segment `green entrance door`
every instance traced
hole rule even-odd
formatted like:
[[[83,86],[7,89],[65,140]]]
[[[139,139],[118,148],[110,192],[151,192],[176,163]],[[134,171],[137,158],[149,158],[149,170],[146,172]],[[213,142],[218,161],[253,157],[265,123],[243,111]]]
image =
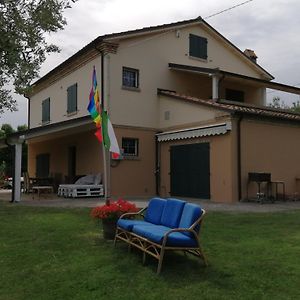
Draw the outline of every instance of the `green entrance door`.
[[[170,157],[171,175],[170,173],[171,181],[171,196],[177,196],[199,198],[206,199],[210,199],[210,156],[209,143],[201,143],[197,144],[192,144],[171,146]]]

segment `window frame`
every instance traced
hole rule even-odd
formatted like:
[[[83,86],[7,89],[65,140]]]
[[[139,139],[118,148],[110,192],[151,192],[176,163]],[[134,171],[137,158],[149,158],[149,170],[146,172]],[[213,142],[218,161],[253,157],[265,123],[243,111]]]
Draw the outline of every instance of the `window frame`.
[[[73,114],[77,112],[78,110],[78,85],[79,84],[75,83],[71,85],[67,88],[67,114]],[[72,98],[73,94],[75,98],[75,99]],[[75,102],[75,105],[73,105],[73,101]],[[74,94],[71,93],[74,91]],[[71,110],[68,109],[72,108],[71,109]]]
[[[128,137],[122,137],[122,156],[125,158],[135,158],[139,157],[139,140],[138,138]],[[130,146],[135,149],[134,150],[133,152],[126,152],[127,150],[125,149],[131,147],[125,147],[124,143],[127,139],[127,141],[129,140],[134,141],[134,147]]]
[[[127,67],[123,66],[122,69],[122,88],[129,89],[139,90],[140,82],[140,80],[139,69],[131,68],[132,67]],[[131,80],[129,79],[126,80],[124,74],[126,71],[131,73],[134,74],[134,82],[132,85],[127,83]]]
[[[50,97],[47,98],[42,101],[42,124],[45,124],[50,122]],[[45,105],[49,104],[48,105],[48,106]]]

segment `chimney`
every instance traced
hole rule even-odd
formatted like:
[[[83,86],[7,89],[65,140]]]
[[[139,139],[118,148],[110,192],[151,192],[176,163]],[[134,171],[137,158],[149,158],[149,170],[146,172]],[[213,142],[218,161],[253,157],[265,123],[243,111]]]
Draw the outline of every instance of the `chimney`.
[[[249,49],[245,49],[244,54],[250,58],[254,63],[257,63],[257,56],[253,50]]]

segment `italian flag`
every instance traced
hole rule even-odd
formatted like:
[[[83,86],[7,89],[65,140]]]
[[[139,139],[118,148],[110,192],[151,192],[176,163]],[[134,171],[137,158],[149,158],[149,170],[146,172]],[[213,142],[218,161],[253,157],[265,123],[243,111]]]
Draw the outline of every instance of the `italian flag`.
[[[104,145],[105,148],[111,152],[112,152],[112,158],[117,159],[120,157],[120,151],[116,137],[111,123],[108,115],[106,111],[102,110],[102,137]]]

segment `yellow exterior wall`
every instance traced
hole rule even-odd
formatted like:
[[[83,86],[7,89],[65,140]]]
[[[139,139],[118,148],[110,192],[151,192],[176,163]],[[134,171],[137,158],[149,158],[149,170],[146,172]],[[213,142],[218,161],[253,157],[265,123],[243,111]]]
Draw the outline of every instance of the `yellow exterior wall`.
[[[122,137],[129,138],[135,138],[139,139],[139,154],[137,158],[126,158],[117,163],[117,166],[111,168],[111,188],[113,197],[147,197],[155,195],[155,131],[151,130],[126,128],[118,128],[117,131],[118,140],[120,148],[122,147]]]
[[[292,196],[297,191],[296,184],[296,177],[300,175],[300,126],[290,125],[282,123],[283,122],[277,123],[265,122],[257,120],[243,120],[241,124],[242,137],[241,141],[242,173],[242,197],[245,198],[247,186],[248,172],[262,172],[271,173],[272,181],[284,181],[286,185],[286,193]],[[256,197],[257,188],[255,183],[251,183],[249,186],[249,195]]]
[[[232,162],[232,155],[233,151],[232,146],[232,140],[231,133],[227,133],[224,135],[201,138],[190,140],[166,142],[160,143],[161,151],[161,180],[160,193],[162,197],[170,197],[170,146],[175,145],[190,144],[206,142],[210,143],[210,179],[211,201],[218,202],[228,202],[228,203],[237,201],[237,194],[233,187],[236,187],[235,176],[236,171]]]
[[[94,131],[89,131],[74,135],[67,135],[63,137],[54,139],[50,139],[38,142],[34,142],[34,139],[28,141],[28,172],[31,177],[36,177],[36,155],[44,153],[50,153],[50,176],[56,173],[61,173],[63,177],[68,175],[68,148],[71,146],[76,146],[76,174],[79,175],[100,173],[102,169],[102,148],[101,146],[94,136]]]
[[[226,89],[229,89],[243,91],[245,97],[243,102],[255,105],[264,105],[265,97],[265,91],[266,89],[261,87],[257,87],[253,85],[248,85],[232,82],[231,82],[226,81],[221,83],[220,93],[220,97],[221,99],[225,99],[226,91]],[[231,99],[226,99],[229,100]]]
[[[210,122],[215,119],[218,115],[218,113],[215,109],[194,103],[164,96],[160,96],[158,101],[159,103],[159,111],[158,115],[159,119],[158,127],[163,130],[174,127],[185,127],[190,125],[188,124],[198,124]],[[166,113],[169,116],[166,119]]]
[[[115,128],[116,134],[120,148],[122,144],[122,137],[135,138],[139,138],[139,157],[132,159],[125,159],[118,162],[113,161],[111,164],[111,188],[113,197],[128,197],[132,196],[139,197],[147,197],[155,195],[155,131],[142,129],[119,128]],[[103,175],[103,164],[102,145],[99,143],[94,135],[94,130],[77,134],[67,135],[64,137],[45,140],[34,143],[34,139],[28,141],[29,156],[28,157],[28,171],[31,177],[36,177],[35,171],[36,169],[36,155],[44,153],[50,153],[50,177],[60,172],[63,180],[68,172],[68,147],[72,146],[76,146],[76,175],[95,174],[101,172]]]
[[[141,36],[122,40],[112,39],[112,42],[120,43],[116,54],[105,54],[104,62],[105,76],[104,80],[105,88],[105,104],[109,107],[112,123],[119,125],[154,128],[158,128],[158,113],[157,88],[163,88],[177,91],[185,94],[192,95],[206,99],[212,97],[212,85],[210,77],[169,70],[168,62],[210,68],[216,68],[257,78],[261,78],[261,74],[251,65],[248,60],[240,55],[216,35],[199,24],[178,29],[172,29],[165,32]],[[84,116],[88,114],[86,109],[90,90],[93,66],[96,66],[99,88],[101,80],[100,76],[101,60],[99,56],[86,63],[84,61],[81,66],[71,71],[62,78],[32,96],[30,100],[30,128],[42,126],[42,101],[50,97],[50,124]],[[189,57],[189,37],[190,33],[208,38],[208,60],[203,60]],[[122,89],[122,66],[137,68],[140,72],[140,91],[130,91]],[[76,114],[67,115],[67,88],[75,83],[78,83],[78,110]],[[252,103],[259,103],[262,95],[252,92],[258,89],[254,86],[246,90],[249,95],[246,100]],[[240,84],[234,84],[235,89],[239,89]]]
[[[213,36],[199,25],[181,28],[179,37],[176,36],[176,30],[171,30],[167,32],[145,37],[133,38],[121,41],[116,54],[110,54],[107,56],[109,73],[107,80],[109,83],[107,94],[113,124],[157,128],[158,122],[158,113],[157,88],[162,88],[176,91],[180,93],[197,96],[206,99],[211,97],[212,93],[212,88],[211,79],[203,76],[177,71],[169,70],[168,63],[175,63],[210,68],[218,68],[228,71],[258,78],[261,78],[259,73],[247,63],[222,41]],[[191,58],[189,56],[189,35],[190,33],[202,36],[208,38],[208,57],[207,61]],[[138,69],[140,86],[139,91],[129,91],[122,88],[122,66]],[[253,94],[246,99],[251,99],[251,102],[262,102],[261,95],[257,99],[253,99]],[[240,84],[236,83],[235,89],[239,89]],[[252,90],[257,90],[257,87],[253,87]]]
[[[98,84],[100,81],[100,71],[101,61],[99,56],[78,69],[74,70],[74,71],[41,91],[33,95],[30,99],[30,122],[29,127],[32,128],[42,126],[42,101],[50,97],[50,123],[54,123],[68,120],[88,115],[87,108],[92,81],[92,76],[93,66],[96,67]],[[67,88],[77,82],[77,113],[73,114],[67,115]]]

